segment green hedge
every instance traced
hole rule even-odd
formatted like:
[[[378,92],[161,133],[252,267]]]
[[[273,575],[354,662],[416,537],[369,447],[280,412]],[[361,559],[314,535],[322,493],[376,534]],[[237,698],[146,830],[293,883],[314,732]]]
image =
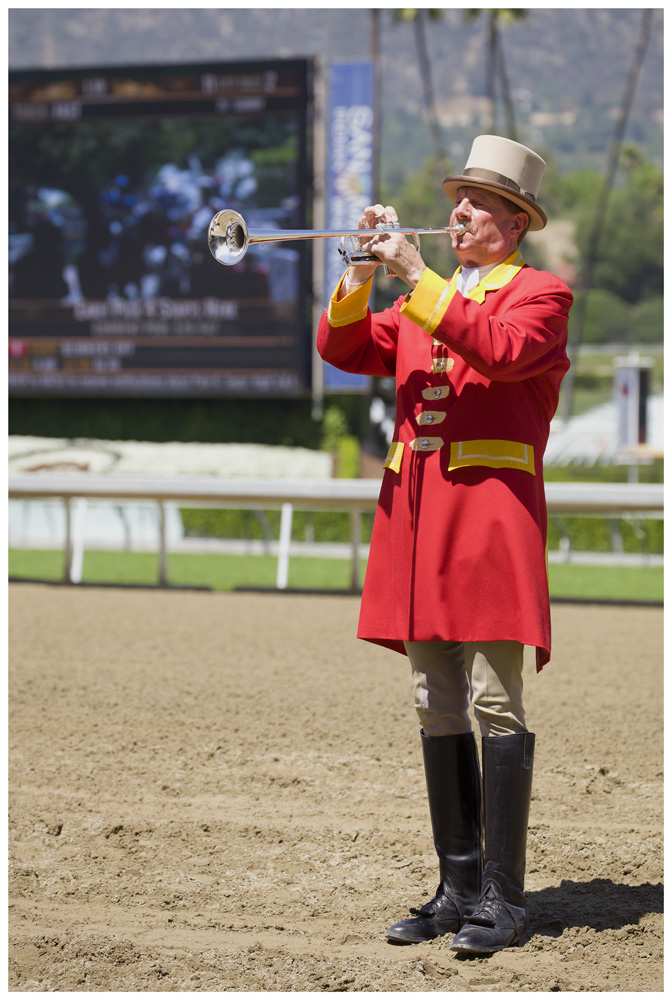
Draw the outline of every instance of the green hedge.
[[[335,450],[324,443],[327,436],[332,442],[334,425],[338,425],[341,434],[353,434],[362,439],[368,431],[368,396],[339,395],[338,407],[329,405],[321,419],[313,419],[311,399],[173,399],[87,399],[11,398],[8,408],[9,435],[164,442],[251,443]],[[333,409],[340,414],[334,420]]]
[[[187,536],[220,539],[253,540],[279,540],[280,511],[274,510],[256,512],[248,510],[198,509],[181,509],[183,526]],[[562,517],[549,517],[548,536],[549,551],[558,550],[567,531],[574,551],[609,552],[614,550],[611,522],[604,517]],[[295,511],[292,523],[292,540],[297,541],[312,541],[325,543],[350,542],[350,518],[346,512],[321,511],[309,512]],[[663,520],[651,519],[619,518],[612,522],[622,541],[623,551],[629,553],[663,554],[664,549]],[[361,542],[370,543],[373,516],[369,512],[362,515]]]
[[[614,532],[621,541],[623,552],[631,553],[662,554],[664,550],[663,519],[618,518],[610,520],[602,517],[590,516],[555,517],[550,515],[548,527],[548,546],[550,551],[558,550],[565,533],[569,537],[573,551],[596,552],[610,552],[614,550]]]
[[[259,511],[191,508],[181,510],[182,521],[186,537],[245,540],[279,540],[281,511],[277,510]],[[292,521],[292,540],[297,541],[313,541],[323,543],[350,542],[350,519],[347,512],[324,511],[311,512],[295,510]],[[366,543],[370,542],[373,515],[365,512],[362,516],[361,542]]]

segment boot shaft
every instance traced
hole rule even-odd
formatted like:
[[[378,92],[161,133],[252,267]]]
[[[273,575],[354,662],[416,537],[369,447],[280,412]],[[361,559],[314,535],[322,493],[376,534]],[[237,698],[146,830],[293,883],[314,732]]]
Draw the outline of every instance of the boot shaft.
[[[481,781],[476,744],[473,733],[439,737],[427,737],[421,733],[431,823],[435,847],[440,863],[441,879],[450,881],[456,889],[459,884],[470,898],[479,891],[482,871],[482,824]]]
[[[493,881],[503,897],[516,906],[524,905],[524,883],[528,826],[532,784],[535,735],[530,732],[505,736],[482,738],[484,828],[485,841],[483,887]]]

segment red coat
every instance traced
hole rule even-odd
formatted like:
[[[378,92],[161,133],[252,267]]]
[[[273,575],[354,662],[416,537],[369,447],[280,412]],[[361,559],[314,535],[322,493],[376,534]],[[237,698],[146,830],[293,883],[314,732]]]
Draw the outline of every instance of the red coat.
[[[396,378],[396,426],[383,477],[362,598],[358,636],[404,653],[403,640],[514,641],[537,647],[537,669],[550,659],[551,636],[546,547],[547,521],[542,464],[551,419],[557,407],[560,383],[570,364],[566,355],[567,319],[572,300],[569,288],[555,276],[527,267],[516,252],[465,297],[432,271],[426,271],[412,296],[399,298],[391,308],[373,316],[367,306],[370,281],[338,303],[333,299],[320,322],[317,344],[322,358],[344,371]]]

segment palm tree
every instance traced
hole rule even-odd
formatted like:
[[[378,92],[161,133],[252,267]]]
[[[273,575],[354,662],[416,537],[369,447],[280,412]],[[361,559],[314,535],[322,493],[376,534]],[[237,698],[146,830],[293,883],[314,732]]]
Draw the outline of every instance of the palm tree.
[[[486,58],[486,91],[490,101],[492,112],[491,132],[496,133],[497,129],[497,82],[499,81],[502,99],[504,103],[507,127],[507,134],[511,139],[516,139],[515,117],[509,84],[506,72],[501,37],[501,25],[525,19],[530,12],[526,9],[488,9],[486,13],[488,18],[488,32]],[[475,21],[485,9],[465,9],[464,14],[465,21]]]
[[[430,60],[428,54],[426,38],[426,24],[428,20],[432,21],[439,20],[443,17],[443,9],[412,8],[392,9],[392,17],[393,23],[412,23],[415,31],[415,37],[419,68],[423,86],[424,100],[433,148],[434,159],[442,179],[445,175],[446,158],[437,111]]]

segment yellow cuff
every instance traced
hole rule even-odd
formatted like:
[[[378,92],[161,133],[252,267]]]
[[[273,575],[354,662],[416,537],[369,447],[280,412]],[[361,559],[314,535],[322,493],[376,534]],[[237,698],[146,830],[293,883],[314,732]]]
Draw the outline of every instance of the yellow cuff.
[[[433,334],[441,321],[456,291],[454,283],[449,283],[428,268],[423,274],[415,289],[407,298],[401,308],[401,313],[429,334]]]
[[[335,290],[328,304],[328,316],[329,324],[333,327],[341,327],[365,319],[368,311],[368,303],[373,279],[373,275],[360,285],[356,286],[353,290],[345,295],[343,299],[337,301],[337,295],[343,283],[345,276],[345,272]]]

